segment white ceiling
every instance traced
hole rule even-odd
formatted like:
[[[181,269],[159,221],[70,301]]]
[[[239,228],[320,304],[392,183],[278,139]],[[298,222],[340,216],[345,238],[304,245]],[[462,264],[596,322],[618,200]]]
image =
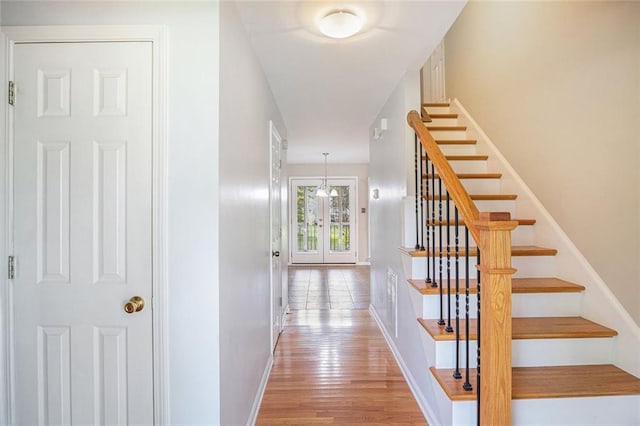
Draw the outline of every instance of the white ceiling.
[[[463,7],[464,1],[368,1],[364,2],[334,1],[274,1],[238,2],[238,9],[248,34],[269,82],[288,131],[288,163],[320,163],[324,161],[322,152],[330,152],[329,163],[369,163],[369,127],[405,72],[411,67],[419,68],[440,41]],[[355,11],[366,20],[362,32],[348,39],[334,40],[320,34],[315,24],[317,19],[336,9]]]

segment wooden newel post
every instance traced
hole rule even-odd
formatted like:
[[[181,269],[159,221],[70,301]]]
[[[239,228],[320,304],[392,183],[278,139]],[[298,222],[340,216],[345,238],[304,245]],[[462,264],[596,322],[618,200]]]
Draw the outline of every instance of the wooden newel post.
[[[511,425],[512,348],[511,277],[515,270],[511,265],[511,231],[517,226],[517,222],[511,220],[509,213],[480,213],[478,220],[474,223],[480,234],[481,263],[478,267],[481,273],[480,308],[481,315],[480,362],[480,425]]]

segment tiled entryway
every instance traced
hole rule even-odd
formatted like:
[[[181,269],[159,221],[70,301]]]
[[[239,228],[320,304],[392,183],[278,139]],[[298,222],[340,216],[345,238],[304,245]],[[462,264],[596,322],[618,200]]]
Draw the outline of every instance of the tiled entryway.
[[[289,306],[291,310],[338,309],[368,309],[370,301],[370,283],[369,266],[342,265],[338,266],[322,265],[315,266],[289,266]]]

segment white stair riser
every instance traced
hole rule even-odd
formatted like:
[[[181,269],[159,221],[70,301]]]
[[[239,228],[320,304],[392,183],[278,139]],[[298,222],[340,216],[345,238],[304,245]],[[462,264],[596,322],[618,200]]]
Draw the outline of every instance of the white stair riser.
[[[444,155],[470,155],[477,154],[477,145],[473,144],[474,145],[444,145],[440,144],[439,147],[441,151],[442,151]]]
[[[457,173],[486,173],[488,169],[487,168],[487,160],[459,160],[457,161],[451,161],[449,162],[453,169]]]
[[[514,256],[512,259],[512,267],[516,269],[516,271],[513,277],[522,278],[534,278],[555,277],[555,256]]]
[[[598,425],[640,425],[640,395],[628,396],[542,399],[513,400],[512,405],[512,424],[527,426],[531,425],[560,426],[573,425],[577,426]]]
[[[514,317],[550,317],[557,316],[561,317],[568,316],[580,316],[582,311],[582,305],[583,293],[517,293],[512,295],[512,312]]]
[[[512,245],[532,245],[534,242],[534,234],[531,226],[518,226],[512,233]],[[435,235],[436,248],[440,248],[440,227],[428,228],[425,225],[424,232],[424,243],[426,247],[428,238],[430,247],[434,239],[432,236],[432,231]],[[462,250],[465,246],[465,233],[464,226],[458,226],[458,236],[459,246]],[[455,241],[455,226],[451,225],[449,228],[449,243],[451,247],[454,247]],[[442,240],[443,248],[447,248],[447,226],[442,226]],[[469,233],[469,247],[476,247],[475,241]],[[436,221],[439,220],[437,212],[436,213]],[[446,218],[442,217],[444,221]]]
[[[512,265],[516,270],[514,277],[524,277],[535,278],[550,277],[554,276],[555,261],[553,256],[512,256]],[[424,279],[426,276],[426,257],[410,257],[411,279]],[[474,267],[477,263],[476,256],[471,256],[469,260],[470,264],[470,278],[476,278],[476,272]],[[461,279],[465,277],[464,257],[461,257],[459,271]],[[446,277],[446,260],[443,264],[443,276]],[[436,270],[439,275],[439,259],[436,258]]]
[[[512,366],[519,367],[551,366],[558,365],[585,365],[608,364],[612,361],[612,347],[613,343],[611,338],[582,338],[580,339],[513,339],[512,344]],[[435,345],[436,363],[436,368],[455,368],[456,362],[456,341],[437,341]],[[469,366],[474,369],[477,365],[477,342],[472,339],[469,343]],[[466,366],[466,342],[461,338],[459,349],[459,363],[461,369]]]
[[[457,130],[430,130],[431,134],[435,140],[452,140],[471,139],[467,131]]]
[[[489,178],[485,179],[460,179],[461,183],[469,194],[497,194],[501,192],[501,182],[499,178]],[[428,189],[430,196],[434,194],[438,195],[443,194],[446,198],[446,188],[443,183],[441,186],[439,179],[428,179],[428,187],[427,189],[427,179],[425,178],[422,183],[425,192]],[[438,200],[436,200],[437,205]]]
[[[512,317],[550,317],[579,316],[581,312],[582,293],[513,293],[512,298]],[[440,295],[422,295],[422,302],[421,317],[427,319],[440,319]],[[451,295],[449,300],[445,291],[443,295],[443,317],[448,318],[447,303],[449,301],[452,318],[455,314],[455,295]],[[460,282],[459,306],[461,319],[465,314],[465,303],[464,282]],[[477,299],[475,294],[470,294],[470,318],[477,318]]]
[[[460,125],[457,118],[432,118],[432,122],[425,122],[425,125],[432,126],[455,126]]]
[[[614,339],[610,338],[565,338],[561,339],[524,339],[513,340],[512,351],[513,367],[520,367],[551,366],[558,365],[585,365],[610,364],[613,360],[613,349]]]
[[[640,396],[623,396],[543,399],[520,399],[512,401],[512,415],[511,424],[522,426],[597,426],[606,425],[627,426],[638,425],[640,417]],[[476,426],[477,405],[475,401],[468,401],[450,402],[448,407],[441,400],[443,394],[446,399],[444,392],[439,390],[437,397],[443,417],[448,425],[465,426]],[[444,407],[451,408],[445,411]]]
[[[428,113],[429,114],[435,114],[450,113],[450,107],[448,106],[444,107],[436,106],[431,106],[427,107],[423,107]]]
[[[516,210],[515,200],[473,200],[480,212],[506,212],[510,213],[512,218],[516,218],[515,212]],[[432,212],[433,200],[423,200],[423,204],[425,211],[425,219],[426,217],[426,202],[429,201],[429,217],[432,217]],[[450,200],[449,205],[450,216],[452,221],[454,220],[455,204]],[[435,199],[435,217],[438,218],[439,206],[439,200]],[[443,200],[442,205],[443,217],[446,217],[446,211],[447,205],[446,200]],[[463,219],[459,212],[459,220]]]

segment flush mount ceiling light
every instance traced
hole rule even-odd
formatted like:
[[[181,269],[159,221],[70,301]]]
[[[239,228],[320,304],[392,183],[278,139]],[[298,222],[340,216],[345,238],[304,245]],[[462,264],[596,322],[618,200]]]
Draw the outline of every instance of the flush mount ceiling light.
[[[318,23],[319,30],[325,35],[332,38],[340,39],[349,37],[357,33],[362,29],[363,21],[361,17],[351,12],[342,10],[332,12],[321,19]]]

